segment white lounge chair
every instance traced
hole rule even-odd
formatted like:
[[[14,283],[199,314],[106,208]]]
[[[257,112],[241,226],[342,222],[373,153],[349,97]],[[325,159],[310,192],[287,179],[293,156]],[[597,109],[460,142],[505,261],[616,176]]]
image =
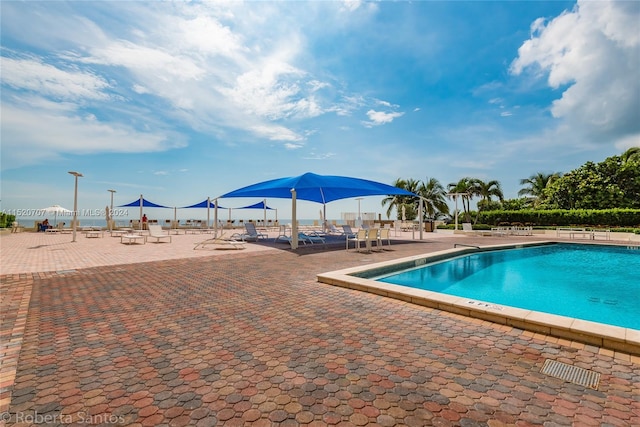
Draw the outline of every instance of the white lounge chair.
[[[149,224],[147,225],[149,232],[149,236],[148,234],[147,239],[155,239],[155,242],[158,243],[163,239],[167,239],[168,237],[170,244],[172,240],[172,236],[169,234],[165,234],[164,231],[160,225],[154,224]]]
[[[348,239],[353,237],[357,235],[356,234],[351,228],[349,225],[342,225],[343,231],[343,236],[344,234],[347,238]]]
[[[333,235],[343,236],[344,235],[344,231],[338,228],[333,224],[331,224],[327,222],[325,225],[327,233]]]
[[[473,230],[472,225],[471,223],[462,223],[463,231],[466,234],[485,236],[491,236],[492,234],[493,233],[489,230]]]
[[[245,249],[245,244],[243,241],[239,241],[232,238],[227,239],[223,237],[223,234],[210,239],[205,240],[196,244],[193,250],[201,249],[205,249],[209,245],[213,245],[215,250],[226,250],[231,249],[238,250]]]
[[[251,222],[244,223],[246,233],[237,233],[232,236],[232,238],[238,238],[242,241],[256,241],[260,239],[268,239],[268,235],[263,233],[258,232],[255,226],[256,225]]]
[[[302,232],[298,232],[299,240],[313,244],[316,243],[325,243],[325,238],[322,237],[313,233],[309,233],[309,234]]]

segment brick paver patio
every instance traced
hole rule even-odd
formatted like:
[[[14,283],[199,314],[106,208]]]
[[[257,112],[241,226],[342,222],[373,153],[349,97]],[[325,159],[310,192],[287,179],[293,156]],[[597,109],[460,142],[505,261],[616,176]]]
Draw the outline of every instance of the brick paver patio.
[[[448,239],[429,239],[425,242],[391,245],[391,250],[373,254],[304,248],[297,253],[285,250],[225,251],[224,257],[216,254],[78,269],[2,275],[2,333],[4,366],[0,386],[5,389],[4,423],[14,425],[273,426],[417,426],[588,425],[640,426],[640,360],[635,357],[531,333],[378,296],[317,283],[317,273],[452,247]],[[554,359],[601,373],[599,389],[593,390],[540,373],[544,359]],[[455,241],[488,244],[496,239],[465,237]],[[13,365],[15,379],[6,374]]]

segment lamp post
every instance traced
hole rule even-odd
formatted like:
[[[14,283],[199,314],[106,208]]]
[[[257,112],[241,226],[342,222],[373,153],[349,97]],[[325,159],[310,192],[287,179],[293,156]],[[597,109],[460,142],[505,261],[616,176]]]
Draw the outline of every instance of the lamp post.
[[[113,194],[116,193],[116,190],[109,189],[108,191],[111,193],[110,209],[112,212],[113,208],[113,196],[114,198]]]
[[[73,171],[69,171],[68,173],[75,176],[74,199],[74,208],[73,215],[72,234],[73,232],[72,238],[72,242],[76,242],[76,238],[77,216],[77,197],[78,181],[78,177],[84,177],[81,173]]]
[[[109,222],[107,225],[110,232],[112,229],[112,225],[113,205],[113,201],[114,193],[116,193],[116,190],[110,189],[106,191],[109,191],[111,194],[110,209]]]

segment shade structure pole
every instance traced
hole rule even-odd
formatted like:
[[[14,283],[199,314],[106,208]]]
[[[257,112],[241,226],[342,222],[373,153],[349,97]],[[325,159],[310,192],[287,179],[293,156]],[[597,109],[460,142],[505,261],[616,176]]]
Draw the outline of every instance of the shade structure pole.
[[[420,227],[419,238],[421,240],[423,240],[423,233],[424,229],[423,224],[423,199],[421,196],[419,199],[419,229]]]
[[[207,226],[206,228],[208,229],[210,225],[210,197],[208,197],[207,200]]]
[[[266,230],[266,214],[267,210],[266,199],[264,199],[263,202],[263,226]]]
[[[214,207],[214,237],[217,237],[218,219],[218,199],[214,199],[215,206]]]
[[[139,227],[141,231],[143,228],[142,220],[143,214],[143,196],[141,193],[140,198],[140,210],[139,223]]]
[[[328,222],[326,214],[326,203],[323,203],[323,227],[322,225],[323,232],[328,232],[329,228],[328,227]]]
[[[292,200],[292,221],[291,242],[291,246],[294,250],[298,248],[298,233],[297,224],[296,201],[296,190],[291,188]]]

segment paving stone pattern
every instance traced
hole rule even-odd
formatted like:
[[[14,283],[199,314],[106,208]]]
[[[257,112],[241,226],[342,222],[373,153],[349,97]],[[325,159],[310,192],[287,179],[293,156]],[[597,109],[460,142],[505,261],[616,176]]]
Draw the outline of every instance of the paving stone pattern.
[[[613,358],[613,353],[582,345],[572,345],[523,331],[378,296],[317,283],[316,273],[423,252],[425,244],[406,244],[380,254],[361,254],[345,250],[312,252],[270,251],[90,268],[70,272],[3,277],[4,285],[31,289],[26,321],[7,425],[33,425],[28,421],[49,416],[50,425],[219,426],[497,426],[640,426],[640,366],[635,359]],[[593,390],[541,374],[540,369],[547,358],[595,370],[602,375],[599,390]],[[24,297],[16,296],[12,306],[24,310]]]

